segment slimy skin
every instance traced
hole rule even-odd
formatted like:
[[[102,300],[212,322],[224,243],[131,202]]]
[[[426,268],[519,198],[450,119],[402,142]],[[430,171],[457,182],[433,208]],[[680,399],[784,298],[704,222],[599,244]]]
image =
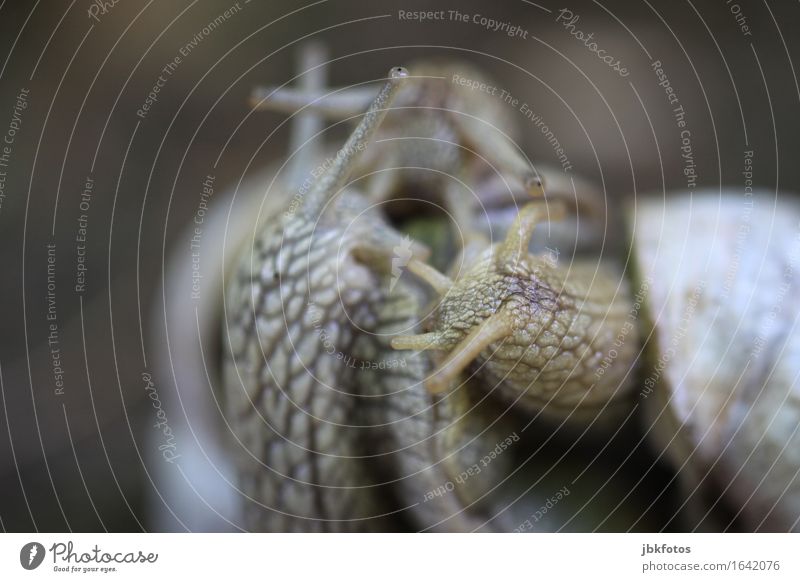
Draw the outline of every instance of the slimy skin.
[[[495,479],[503,476],[503,461],[496,462],[493,471],[471,479],[445,495],[427,499],[426,494],[453,480],[506,436],[496,415],[471,399],[474,392],[463,388],[444,398],[430,394],[422,382],[433,366],[426,354],[404,359],[402,366],[385,363],[398,359],[388,340],[399,331],[415,330],[430,298],[426,289],[407,275],[392,282],[392,260],[408,249],[415,264],[425,253],[388,224],[362,193],[342,185],[381,121],[406,72],[393,69],[388,82],[336,158],[336,163],[318,181],[300,207],[266,222],[253,247],[241,257],[238,270],[227,288],[224,370],[226,412],[235,437],[241,489],[249,499],[246,510],[249,528],[265,531],[362,531],[390,529],[398,516],[414,529],[462,531],[480,528],[495,515],[481,498]]]
[[[371,452],[377,456],[401,506],[408,508],[408,517],[416,530],[437,531],[489,531],[495,528],[507,530],[512,527],[488,493],[492,487],[501,482],[510,469],[507,458],[499,459],[491,470],[463,478],[464,473],[513,431],[502,414],[477,386],[465,385],[446,395],[433,395],[425,387],[424,381],[435,365],[427,353],[399,354],[390,347],[389,339],[400,331],[417,328],[431,296],[412,277],[402,278],[381,304],[374,333],[359,335],[355,350],[358,358],[367,364],[358,376],[365,396],[360,411],[366,423],[375,428]],[[381,362],[391,367],[381,370]]]
[[[361,452],[359,430],[351,427],[358,396],[351,370],[343,356],[347,354],[360,327],[370,325],[369,307],[375,299],[375,280],[369,268],[359,262],[359,255],[370,257],[390,253],[399,240],[380,218],[367,215],[353,222],[366,209],[357,196],[342,190],[354,160],[359,156],[382,119],[407,72],[397,67],[327,172],[315,184],[297,211],[281,213],[278,219],[266,223],[254,246],[241,257],[238,271],[229,286],[226,307],[225,351],[223,368],[226,403],[238,444],[242,490],[264,510],[248,512],[251,527],[271,531],[365,530],[365,521],[380,515],[359,457]]]
[[[479,254],[472,267],[449,283],[444,275],[431,276],[428,270],[416,269],[417,274],[428,280],[443,295],[433,315],[432,331],[422,335],[394,337],[391,344],[397,349],[442,350],[448,354],[426,381],[431,392],[439,393],[448,389],[452,381],[468,368],[491,389],[496,386],[501,394],[532,410],[565,417],[575,411],[582,420],[586,412],[602,410],[612,403],[628,400],[631,379],[629,373],[640,347],[635,327],[627,318],[631,303],[626,283],[601,266],[577,263],[564,268],[526,251],[535,225],[549,217],[558,218],[564,211],[557,203],[549,207],[540,199],[522,208],[506,239]],[[615,359],[614,365],[604,370],[601,365],[605,357]]]

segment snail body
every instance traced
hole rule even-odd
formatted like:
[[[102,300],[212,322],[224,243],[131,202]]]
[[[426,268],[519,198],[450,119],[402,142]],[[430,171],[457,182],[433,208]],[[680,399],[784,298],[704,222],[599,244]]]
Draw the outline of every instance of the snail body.
[[[425,382],[433,392],[445,391],[464,369],[482,379],[484,386],[535,410],[566,418],[585,411],[593,423],[598,407],[643,405],[646,436],[659,457],[669,459],[683,485],[685,500],[678,509],[688,509],[690,527],[721,529],[739,521],[745,530],[795,530],[800,522],[800,460],[798,449],[800,361],[798,357],[800,308],[796,292],[800,254],[800,203],[761,194],[755,210],[745,213],[747,240],[742,242],[742,201],[731,194],[700,192],[691,197],[675,196],[665,202],[654,198],[639,201],[631,218],[631,284],[603,274],[604,264],[559,271],[526,251],[531,229],[548,214],[544,203],[532,203],[521,210],[505,241],[484,252],[474,267],[446,285],[436,276],[443,293],[429,333],[393,338],[395,349],[440,350],[445,356]],[[610,367],[601,364],[613,352]],[[635,300],[630,288],[639,289]]]
[[[398,252],[414,263],[421,250],[389,225],[358,189],[343,186],[406,76],[404,69],[395,71],[335,159],[335,164],[319,177],[301,206],[264,222],[255,244],[244,252],[228,288],[223,375],[225,403],[238,444],[240,487],[261,508],[249,511],[249,527],[269,531],[317,531],[386,529],[386,516],[402,511],[415,529],[477,529],[494,517],[482,502],[490,472],[471,480],[454,493],[425,495],[451,485],[463,469],[476,463],[479,452],[495,446],[498,430],[482,424],[485,417],[466,389],[445,400],[427,393],[422,382],[431,364],[424,355],[385,369],[387,359],[398,359],[389,345],[390,334],[417,326],[428,296],[417,282],[392,279],[392,262]]]
[[[521,209],[505,240],[492,246],[479,255],[473,266],[447,285],[435,313],[433,330],[423,335],[395,337],[391,344],[398,349],[445,350],[449,355],[426,381],[433,392],[445,390],[472,362],[478,362],[476,374],[489,386],[496,386],[501,394],[532,410],[564,416],[563,411],[583,420],[587,411],[599,411],[628,400],[632,381],[625,365],[632,366],[636,356],[636,330],[631,331],[632,341],[615,348],[615,339],[627,325],[629,294],[627,285],[605,267],[580,262],[567,267],[551,264],[545,257],[529,254],[528,247],[534,228],[552,213],[563,214],[563,206],[537,201]],[[612,352],[624,364],[600,375],[602,361]]]
[[[362,365],[358,381],[366,398],[360,403],[360,414],[364,424],[372,427],[373,443],[369,450],[378,460],[401,506],[410,508],[410,520],[416,530],[437,531],[507,530],[512,524],[508,516],[498,515],[498,502],[489,492],[511,470],[506,459],[499,460],[490,472],[472,470],[486,453],[513,432],[513,426],[499,414],[490,401],[481,400],[480,390],[467,384],[444,397],[432,394],[425,388],[424,383],[434,364],[424,353],[405,356],[398,365],[398,354],[390,346],[389,339],[399,331],[418,328],[421,316],[430,300],[429,294],[413,281],[400,280],[386,299],[377,318],[378,324],[370,334],[362,334],[353,350]],[[391,370],[381,369],[382,361],[394,366]]]
[[[348,228],[352,219],[365,209],[356,194],[345,192],[332,206],[327,204],[343,187],[351,166],[383,116],[406,72],[396,69],[329,170],[320,177],[297,212],[283,212],[275,222],[266,222],[253,248],[240,259],[240,267],[229,288],[225,362],[223,367],[227,412],[241,420],[233,427],[243,450],[241,475],[245,492],[265,508],[251,523],[269,530],[358,529],[361,521],[377,516],[371,495],[358,490],[371,484],[363,477],[363,464],[358,461],[357,430],[352,426],[356,395],[347,389],[352,385],[352,370],[334,354],[347,352],[353,341],[352,326],[364,325],[365,313],[354,313],[352,325],[347,323],[349,312],[369,304],[373,283],[370,271],[355,258],[360,250],[367,254],[375,250],[389,252],[398,241],[386,241],[387,225],[371,228],[368,221],[355,221],[355,228]],[[334,357],[320,357],[330,345]]]

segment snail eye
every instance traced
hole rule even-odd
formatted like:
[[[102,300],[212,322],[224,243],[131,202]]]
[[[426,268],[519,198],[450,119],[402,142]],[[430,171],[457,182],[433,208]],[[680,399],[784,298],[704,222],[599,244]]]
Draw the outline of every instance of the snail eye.
[[[398,66],[391,69],[390,74],[391,78],[396,79],[400,78],[404,78],[408,76],[408,70],[403,67]]]

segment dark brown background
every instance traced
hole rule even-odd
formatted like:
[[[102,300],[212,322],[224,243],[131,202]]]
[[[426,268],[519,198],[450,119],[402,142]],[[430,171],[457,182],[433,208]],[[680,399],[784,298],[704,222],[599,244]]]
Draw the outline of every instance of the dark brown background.
[[[291,78],[295,45],[304,35],[326,42],[334,59],[330,75],[336,85],[378,78],[391,66],[434,55],[464,58],[489,71],[506,89],[535,106],[564,145],[576,173],[605,184],[610,209],[621,211],[642,193],[684,188],[677,131],[663,92],[638,41],[664,65],[688,115],[700,185],[742,187],[743,150],[755,150],[755,183],[785,192],[800,189],[800,94],[792,62],[800,62],[800,8],[795,2],[738,1],[754,35],[743,37],[726,2],[669,1],[539,2],[554,11],[566,6],[581,17],[578,29],[594,32],[598,43],[623,61],[632,74],[623,80],[554,22],[554,15],[520,0],[493,2],[407,2],[328,0],[301,9],[303,2],[249,2],[186,57],[131,140],[140,107],[162,67],[206,24],[231,5],[228,1],[152,2],[121,0],[97,23],[87,18],[88,1],[78,0],[69,11],[65,3],[6,2],[0,10],[0,58],[7,63],[0,78],[0,134],[5,132],[19,88],[30,88],[29,106],[15,144],[0,219],[0,360],[3,394],[0,427],[0,517],[3,530],[135,530],[151,528],[143,502],[148,486],[141,418],[146,405],[139,375],[144,369],[137,303],[136,262],[141,263],[141,311],[148,315],[160,273],[163,240],[168,246],[195,210],[199,186],[226,141],[231,140],[215,173],[218,190],[240,178],[251,155],[257,168],[284,151],[288,132],[283,127],[262,147],[262,141],[284,118],[276,114],[249,115],[247,98],[254,84],[281,84]],[[67,384],[64,397],[55,397],[46,345],[46,242],[58,243],[57,305]],[[530,32],[530,40],[514,39],[472,24],[399,22],[396,10],[455,9],[520,24]],[[81,298],[73,291],[74,239],[80,194],[96,148],[95,192],[90,211],[87,290]],[[551,160],[552,148],[519,117],[525,148],[532,159]],[[50,235],[57,192],[59,196],[55,235]],[[147,355],[160,348],[144,340]],[[388,18],[363,20],[384,13]]]

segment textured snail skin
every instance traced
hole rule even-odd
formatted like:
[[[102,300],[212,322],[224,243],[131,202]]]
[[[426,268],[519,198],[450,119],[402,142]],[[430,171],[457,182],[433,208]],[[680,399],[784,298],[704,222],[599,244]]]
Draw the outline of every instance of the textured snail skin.
[[[468,366],[487,388],[496,387],[502,395],[532,410],[585,422],[587,418],[606,410],[629,407],[634,364],[639,349],[638,334],[628,317],[631,304],[627,283],[604,265],[577,262],[564,268],[527,252],[534,227],[549,215],[544,202],[539,200],[522,209],[506,240],[480,253],[473,266],[462,274],[446,289],[433,315],[432,331],[425,335],[394,338],[393,345],[397,348],[444,350],[448,355],[427,383],[434,392],[445,388],[450,377]],[[613,366],[602,368],[604,358],[614,360]],[[617,341],[622,334],[626,341]]]
[[[430,395],[422,382],[431,365],[426,355],[408,359],[405,366],[379,369],[380,362],[398,359],[389,345],[390,334],[415,327],[428,297],[417,283],[400,280],[390,289],[392,259],[402,239],[357,190],[338,191],[361,148],[352,146],[369,140],[390,100],[381,93],[342,151],[339,177],[324,176],[297,211],[288,211],[265,223],[255,245],[241,257],[238,269],[228,287],[223,371],[227,417],[240,446],[236,454],[242,491],[254,502],[246,511],[250,528],[268,531],[340,531],[388,529],[390,516],[401,510],[414,529],[475,530],[492,517],[479,500],[504,463],[445,495],[426,501],[426,493],[444,485],[496,445],[496,419],[471,401],[465,388],[444,399]]]
[[[508,456],[495,461],[491,470],[459,479],[462,473],[477,463],[513,430],[492,403],[483,398],[476,386],[465,385],[443,397],[432,395],[423,384],[434,366],[428,354],[422,352],[403,356],[403,366],[387,371],[369,367],[359,373],[358,382],[367,397],[361,403],[359,411],[366,424],[373,427],[370,452],[377,457],[402,507],[409,507],[411,522],[416,530],[437,531],[509,530],[514,524],[508,515],[499,515],[499,504],[488,492],[501,481],[510,469]],[[368,362],[397,362],[399,354],[389,346],[389,339],[400,331],[415,329],[431,298],[413,279],[404,277],[379,303],[378,324],[372,334],[359,334],[354,351],[360,360]],[[440,492],[448,483],[455,484],[452,491]]]
[[[369,304],[371,281],[370,272],[355,261],[352,252],[358,232],[344,233],[344,229],[328,228],[313,235],[314,223],[295,219],[265,232],[252,260],[253,271],[245,261],[228,297],[229,347],[232,359],[226,360],[224,368],[228,412],[235,419],[234,430],[243,447],[253,458],[241,457],[242,487],[250,497],[272,510],[252,522],[252,527],[274,531],[329,529],[349,529],[350,522],[324,521],[366,518],[379,514],[369,503],[372,495],[360,495],[357,488],[369,485],[358,461],[347,457],[358,453],[357,430],[346,428],[353,423],[357,396],[342,389],[353,385],[353,370],[325,350],[329,344],[346,353],[354,340],[346,312]],[[364,325],[365,313],[350,314],[355,325]],[[324,344],[314,324],[321,321],[326,335]],[[338,277],[348,290],[340,296],[336,291]]]
[[[529,255],[513,266],[497,259],[497,249],[490,249],[455,285],[437,310],[437,329],[441,329],[448,344],[454,346],[464,338],[465,332],[500,310],[508,314],[512,330],[509,335],[491,344],[480,356],[485,363],[478,373],[508,397],[518,399],[535,410],[546,407],[570,410],[579,406],[583,409],[601,408],[613,399],[626,397],[630,382],[629,365],[634,361],[638,348],[636,332],[632,331],[626,343],[615,349],[614,342],[626,322],[629,304],[626,285],[592,264],[574,264],[569,268],[550,266],[545,259]],[[616,352],[619,361],[602,376],[598,375],[603,359]]]
[[[358,431],[351,426],[357,393],[353,388],[352,370],[344,358],[336,358],[336,354],[347,354],[354,338],[353,327],[369,326],[370,290],[374,284],[369,271],[356,260],[356,251],[388,253],[397,241],[385,242],[392,232],[370,218],[350,224],[364,209],[356,198],[344,192],[332,205],[328,203],[341,192],[353,164],[370,140],[407,73],[396,67],[360,122],[331,165],[304,196],[299,208],[289,208],[272,221],[267,221],[254,246],[241,257],[239,270],[230,285],[226,304],[226,346],[223,368],[226,403],[242,451],[241,484],[245,492],[265,509],[264,513],[249,512],[253,527],[275,531],[359,529],[363,520],[375,517],[374,495],[359,495],[359,488],[371,485],[364,477],[365,465],[359,461]],[[331,358],[320,357],[323,348]]]
[[[389,527],[376,516],[410,506],[415,529],[471,530],[479,527],[493,516],[480,508],[479,500],[487,488],[488,471],[455,492],[425,502],[425,494],[448,482],[495,446],[501,432],[485,426],[496,419],[472,402],[465,388],[444,399],[432,396],[422,385],[431,365],[425,355],[405,359],[403,367],[397,365],[397,354],[387,343],[392,333],[416,325],[428,297],[416,286],[401,279],[389,294],[387,270],[393,248],[399,240],[379,215],[360,215],[358,193],[345,192],[334,216],[324,218],[317,224],[297,216],[264,231],[251,260],[245,259],[228,296],[229,349],[232,356],[224,365],[227,404],[232,426],[245,451],[239,461],[244,493],[273,511],[250,511],[252,528],[270,531],[369,530]],[[390,483],[379,488],[374,475],[384,475]],[[493,467],[492,481],[500,477],[502,462]],[[391,504],[392,495],[401,499],[400,507]],[[379,369],[380,362],[390,362],[390,369]]]

